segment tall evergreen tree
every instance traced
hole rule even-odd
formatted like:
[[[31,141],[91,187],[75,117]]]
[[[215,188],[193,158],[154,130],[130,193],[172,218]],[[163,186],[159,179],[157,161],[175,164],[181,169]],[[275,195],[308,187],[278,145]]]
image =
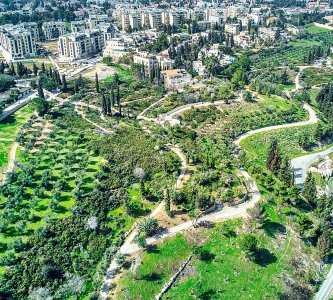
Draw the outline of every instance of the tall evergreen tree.
[[[43,89],[41,84],[41,80],[38,81],[38,86],[37,90],[38,92],[38,96],[43,99],[45,99],[45,97]]]
[[[111,106],[114,107],[115,105],[115,96],[114,91],[114,87],[112,84],[111,89]]]
[[[107,113],[107,105],[104,93],[102,93],[102,112],[105,116]]]
[[[33,64],[33,73],[36,77],[38,73],[38,68],[36,64],[34,62]]]
[[[279,169],[279,179],[285,183],[288,187],[291,187],[294,183],[294,173],[291,167],[290,160],[287,158],[283,158]]]
[[[315,207],[317,204],[317,192],[315,179],[310,171],[307,176],[306,182],[305,182],[303,191],[303,195],[311,205]]]
[[[320,258],[321,257],[324,261],[329,254],[330,254],[331,248],[331,241],[330,237],[329,230],[328,228],[325,228],[322,234],[318,239],[317,246]]]
[[[281,164],[281,160],[282,160],[279,147],[277,141],[278,140],[273,139],[270,146],[267,159],[266,164],[267,169],[271,171],[274,175],[277,175],[279,172]]]
[[[96,92],[99,93],[100,93],[100,89],[99,84],[98,74],[96,72],[95,75],[95,84]]]
[[[44,73],[45,73],[46,70],[44,62],[43,62],[41,66],[41,72]]]
[[[68,88],[67,83],[67,81],[64,73],[62,76],[62,86],[63,84],[62,90],[63,92],[67,92]]]

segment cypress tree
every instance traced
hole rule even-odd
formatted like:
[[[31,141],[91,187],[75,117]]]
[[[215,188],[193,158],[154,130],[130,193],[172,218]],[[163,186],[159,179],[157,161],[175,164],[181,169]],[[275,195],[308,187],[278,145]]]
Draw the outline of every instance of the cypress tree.
[[[317,245],[318,249],[319,255],[323,260],[330,254],[331,246],[331,242],[329,232],[330,231],[326,228],[325,228],[322,234],[318,239]]]
[[[114,87],[112,84],[111,91],[111,106],[114,107],[115,105],[115,96],[114,91]]]
[[[110,115],[111,113],[111,103],[110,96],[106,101],[106,106],[107,114]]]
[[[105,116],[107,113],[107,105],[104,93],[102,93],[102,112]]]
[[[279,173],[279,179],[285,183],[288,187],[291,187],[294,183],[294,173],[291,167],[290,161],[288,158],[284,158],[281,163]]]
[[[41,68],[41,72],[44,73],[46,72],[44,71],[46,71],[44,62],[43,61]]]
[[[95,74],[95,84],[96,92],[99,93],[100,93],[100,90],[98,76],[96,72]]]
[[[38,96],[43,99],[45,99],[45,97],[43,89],[41,84],[41,80],[39,80],[38,83],[38,90],[37,88],[38,92]]]
[[[38,68],[36,64],[34,62],[33,64],[33,73],[36,77],[38,73]]]
[[[306,181],[304,185],[303,194],[303,195],[312,206],[315,207],[317,204],[317,192],[315,180],[311,172],[309,173],[308,173]]]
[[[281,159],[280,150],[278,145],[277,140],[273,139],[270,146],[267,159],[266,164],[267,169],[271,171],[274,175],[277,175],[279,172],[281,164]]]
[[[67,92],[68,88],[67,85],[67,81],[64,73],[62,76],[62,81],[63,89],[62,87],[63,92]]]

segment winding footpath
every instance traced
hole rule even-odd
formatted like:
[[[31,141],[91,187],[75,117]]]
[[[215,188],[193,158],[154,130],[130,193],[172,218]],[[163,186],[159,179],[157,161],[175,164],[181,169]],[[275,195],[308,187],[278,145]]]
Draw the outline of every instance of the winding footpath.
[[[303,107],[308,113],[309,114],[309,118],[307,121],[303,121],[292,123],[287,124],[277,125],[261,128],[247,132],[235,139],[234,143],[239,147],[241,142],[245,139],[251,136],[259,133],[264,132],[280,129],[290,128],[295,127],[299,127],[308,125],[315,124],[317,123],[319,119],[318,118],[315,111],[307,104],[304,104]]]

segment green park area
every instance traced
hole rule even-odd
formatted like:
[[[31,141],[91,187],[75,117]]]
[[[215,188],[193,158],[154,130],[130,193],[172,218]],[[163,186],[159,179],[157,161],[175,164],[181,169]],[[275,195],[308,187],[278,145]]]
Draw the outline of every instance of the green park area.
[[[32,111],[30,107],[26,106],[21,109],[11,116],[0,122],[0,169],[5,167],[8,161],[8,155],[10,151],[11,146],[15,140],[22,127],[28,120],[32,116]]]
[[[274,48],[264,50],[259,53],[252,56],[251,60],[255,67],[258,68],[271,67],[283,65],[306,65],[309,53],[311,51],[320,46],[325,52],[329,48],[333,41],[333,32],[329,30],[320,28],[315,26],[310,26],[306,28],[308,36],[292,41],[285,45]]]

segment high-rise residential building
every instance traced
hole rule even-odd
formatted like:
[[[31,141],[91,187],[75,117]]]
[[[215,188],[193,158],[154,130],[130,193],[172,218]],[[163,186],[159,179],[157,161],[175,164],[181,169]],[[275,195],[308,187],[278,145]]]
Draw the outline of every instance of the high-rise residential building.
[[[180,25],[181,19],[181,14],[178,12],[174,11],[170,11],[169,14],[169,24],[173,26],[177,26]]]
[[[60,36],[58,41],[59,55],[60,59],[72,61],[75,60],[86,58],[102,50],[104,44],[104,40],[103,36],[101,32],[97,30],[87,31],[83,33],[71,34]]]
[[[149,13],[149,27],[153,29],[154,28],[159,28],[161,25],[161,13],[159,12],[151,12],[153,13]]]
[[[129,24],[132,30],[133,29],[138,29],[140,26],[140,17],[136,14],[130,14],[129,17]]]
[[[42,29],[45,41],[47,41],[54,40],[59,38],[59,36],[64,35],[66,32],[66,23],[64,22],[44,22],[42,25]]]
[[[150,27],[149,18],[149,13],[146,11],[141,11],[141,27],[145,28],[149,28]]]
[[[20,59],[28,57],[33,57],[37,55],[36,48],[36,44],[32,34],[30,31],[24,28],[10,25],[0,26],[0,43],[2,50],[4,56],[7,61],[12,61],[16,59]]]

